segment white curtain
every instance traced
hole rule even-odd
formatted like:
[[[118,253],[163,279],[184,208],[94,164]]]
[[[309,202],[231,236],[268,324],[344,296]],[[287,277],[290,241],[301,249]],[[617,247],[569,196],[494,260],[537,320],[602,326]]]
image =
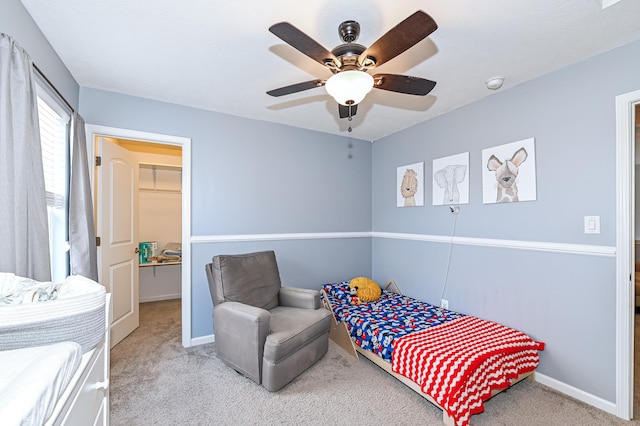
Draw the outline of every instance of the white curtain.
[[[10,36],[0,33],[0,240],[2,244],[2,254],[0,254],[0,271],[7,272],[41,281],[51,281],[47,206],[39,129],[36,89],[31,58]]]
[[[71,161],[71,176],[69,200],[69,226],[70,260],[71,274],[82,275],[95,281],[98,281],[97,257],[92,198],[87,155],[85,131],[85,122],[79,114],[75,112],[74,116],[73,147]]]

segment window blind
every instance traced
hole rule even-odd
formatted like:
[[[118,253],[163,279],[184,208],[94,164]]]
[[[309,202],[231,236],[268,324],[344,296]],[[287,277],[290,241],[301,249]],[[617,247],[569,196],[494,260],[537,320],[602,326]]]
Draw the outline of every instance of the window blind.
[[[68,274],[69,267],[68,252],[68,207],[69,169],[68,165],[69,159],[71,111],[53,88],[36,73],[36,82],[39,124],[44,175],[48,217],[51,266],[52,270],[52,280],[56,282],[62,281]]]
[[[47,202],[47,206],[55,208],[62,208],[65,204],[66,180],[66,169],[65,165],[68,115],[67,117],[62,116],[52,108],[40,97],[38,97],[38,108],[44,173]]]

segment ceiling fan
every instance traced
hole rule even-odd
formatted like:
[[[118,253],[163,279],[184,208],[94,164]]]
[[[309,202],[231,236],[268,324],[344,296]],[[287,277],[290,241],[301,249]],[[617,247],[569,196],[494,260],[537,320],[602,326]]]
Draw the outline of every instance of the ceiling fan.
[[[314,40],[288,22],[280,22],[270,27],[268,30],[296,49],[329,69],[333,74],[330,78],[313,80],[282,87],[267,92],[270,96],[278,97],[318,87],[324,86],[329,94],[338,102],[340,118],[350,118],[356,114],[357,106],[373,88],[406,94],[423,96],[429,93],[435,86],[437,82],[417,77],[386,73],[370,75],[368,71],[398,56],[425,38],[437,29],[437,24],[428,14],[419,10],[401,22],[368,47],[355,43],[360,33],[360,24],[352,19],[341,23],[338,28],[339,34],[344,43],[329,51]]]

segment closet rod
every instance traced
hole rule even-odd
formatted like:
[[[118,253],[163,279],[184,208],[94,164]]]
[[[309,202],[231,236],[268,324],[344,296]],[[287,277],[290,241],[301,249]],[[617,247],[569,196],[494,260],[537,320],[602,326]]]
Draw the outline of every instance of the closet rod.
[[[71,111],[74,114],[75,110],[72,106],[61,93],[52,83],[47,77],[39,68],[35,63],[33,63],[33,67],[38,73],[47,83],[67,106]]]

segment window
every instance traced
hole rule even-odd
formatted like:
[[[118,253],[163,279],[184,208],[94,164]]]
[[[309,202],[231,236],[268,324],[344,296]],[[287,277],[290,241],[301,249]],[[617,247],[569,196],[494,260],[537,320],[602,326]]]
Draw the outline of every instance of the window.
[[[47,85],[38,82],[37,87],[39,121],[48,215],[50,251],[52,274],[52,281],[57,282],[64,280],[69,275],[68,232],[68,202],[69,180],[69,157],[71,118],[70,113],[56,94],[51,92]]]

